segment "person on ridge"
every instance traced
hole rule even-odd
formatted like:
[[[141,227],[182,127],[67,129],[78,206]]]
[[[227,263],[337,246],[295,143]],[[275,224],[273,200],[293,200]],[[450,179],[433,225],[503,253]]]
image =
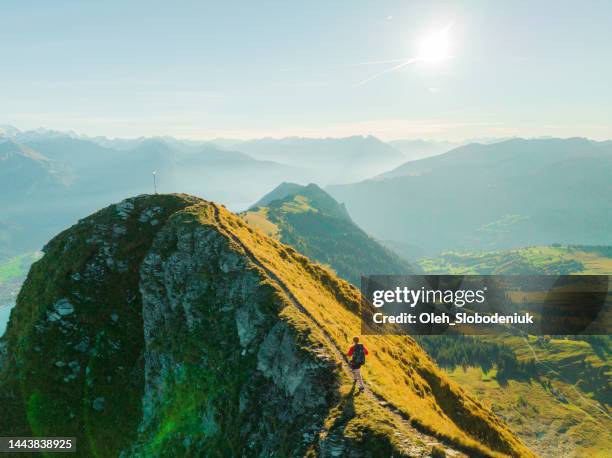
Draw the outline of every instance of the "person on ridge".
[[[368,350],[363,344],[359,343],[360,338],[356,335],[353,339],[354,344],[350,348],[347,356],[351,358],[350,362],[350,366],[352,370],[355,383],[359,383],[359,391],[363,392],[365,388],[360,371],[360,367],[365,363],[365,358],[368,354]]]

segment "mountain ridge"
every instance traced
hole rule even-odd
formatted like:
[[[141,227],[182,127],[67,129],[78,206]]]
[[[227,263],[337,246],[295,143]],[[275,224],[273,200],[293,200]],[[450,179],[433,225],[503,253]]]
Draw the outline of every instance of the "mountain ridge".
[[[358,328],[356,289],[285,245],[256,232],[223,207],[193,197],[157,195],[129,199],[90,216],[49,242],[44,258],[33,265],[13,311],[6,334],[0,341],[0,397],[11,399],[11,422],[0,422],[3,431],[23,433],[24,424],[42,434],[61,428],[78,436],[81,449],[107,457],[122,449],[136,455],[157,455],[177,446],[187,451],[231,451],[231,444],[219,441],[228,436],[249,450],[274,451],[283,444],[281,432],[300,450],[311,450],[322,456],[334,456],[340,450],[383,450],[403,456],[431,449],[434,443],[459,457],[463,450],[494,457],[503,452],[518,456],[532,456],[490,412],[442,377],[430,360],[412,340],[386,336],[368,338],[371,357],[365,372],[372,396],[352,399],[345,359],[337,360]],[[266,432],[256,420],[262,411],[274,416],[285,412],[289,427]],[[411,377],[391,385],[388,377],[396,377],[408,369]],[[410,417],[410,424],[402,423],[389,405]],[[428,432],[425,445],[410,425]],[[125,440],[114,449],[111,445],[121,431]],[[251,431],[247,440],[239,431]],[[118,423],[115,413],[123,412]]]
[[[490,144],[471,143],[454,148],[441,154],[407,162],[392,170],[379,175],[374,179],[386,179],[436,170],[437,167],[454,167],[461,165],[463,166],[467,160],[469,165],[488,166],[494,165],[499,162],[501,153],[505,155],[504,160],[510,159],[514,156],[529,155],[531,160],[540,159],[538,166],[546,166],[562,160],[579,158],[585,154],[592,155],[609,148],[608,142],[597,142],[581,137],[573,137],[564,139],[557,138],[537,139],[529,139],[517,138],[505,140]],[[556,148],[552,151],[538,151],[537,147]],[[534,167],[535,163],[530,163],[527,167]]]

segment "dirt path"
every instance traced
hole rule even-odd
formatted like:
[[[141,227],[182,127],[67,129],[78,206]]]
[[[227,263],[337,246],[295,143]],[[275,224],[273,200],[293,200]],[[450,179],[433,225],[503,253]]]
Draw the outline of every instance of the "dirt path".
[[[381,396],[371,391],[366,385],[364,394],[382,407],[400,424],[404,427],[409,435],[403,442],[406,451],[410,456],[421,457],[430,456],[431,449],[435,446],[442,448],[448,457],[460,457],[475,456],[472,451],[466,451],[469,455],[460,450],[458,446],[447,441],[443,441],[412,425],[408,416]],[[220,215],[218,205],[210,203],[214,210],[214,217],[221,230],[232,240],[241,247],[252,263],[265,272],[283,291],[298,310],[307,316],[324,336],[335,356],[341,363],[344,371],[352,380],[352,374],[347,356],[338,347],[334,340],[325,328],[319,324],[309,311],[302,305],[289,288],[275,273],[265,266],[247,246],[229,229],[225,226]]]

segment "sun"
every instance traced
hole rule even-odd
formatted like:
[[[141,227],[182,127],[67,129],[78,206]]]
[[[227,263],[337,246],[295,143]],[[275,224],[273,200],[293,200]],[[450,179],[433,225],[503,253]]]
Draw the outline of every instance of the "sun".
[[[420,61],[435,63],[446,59],[450,57],[451,42],[450,35],[451,23],[444,28],[431,31],[420,39],[417,43],[417,52],[416,59]]]

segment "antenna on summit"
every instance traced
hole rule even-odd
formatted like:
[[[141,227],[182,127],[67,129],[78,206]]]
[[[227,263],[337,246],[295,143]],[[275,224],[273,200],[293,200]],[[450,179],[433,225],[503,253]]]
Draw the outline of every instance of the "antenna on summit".
[[[154,194],[157,194],[156,176],[156,171],[153,171],[152,173],[153,177],[154,189]]]

